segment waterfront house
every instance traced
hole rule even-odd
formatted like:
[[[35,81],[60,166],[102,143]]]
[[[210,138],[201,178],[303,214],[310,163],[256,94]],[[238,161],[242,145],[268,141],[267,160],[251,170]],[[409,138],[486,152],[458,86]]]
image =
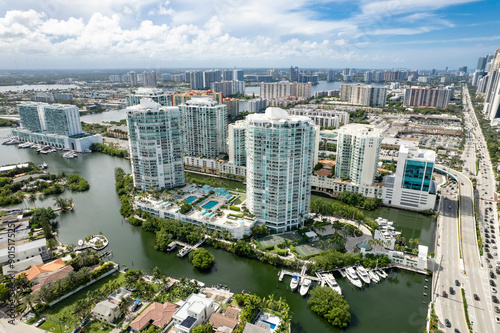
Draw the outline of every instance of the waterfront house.
[[[115,319],[119,317],[120,313],[119,305],[111,302],[107,300],[105,300],[96,304],[96,305],[92,311],[92,312],[97,319],[108,323],[112,323]]]
[[[218,305],[204,295],[202,294],[191,294],[182,305],[175,313],[173,317],[175,325],[175,333],[190,333],[194,327],[205,324],[213,313],[217,311]]]
[[[146,308],[143,312],[132,321],[129,325],[134,332],[138,332],[147,328],[148,326],[153,325],[161,329],[170,322],[172,318],[178,307],[177,305],[169,302],[162,304],[157,302],[153,302],[150,306]]]

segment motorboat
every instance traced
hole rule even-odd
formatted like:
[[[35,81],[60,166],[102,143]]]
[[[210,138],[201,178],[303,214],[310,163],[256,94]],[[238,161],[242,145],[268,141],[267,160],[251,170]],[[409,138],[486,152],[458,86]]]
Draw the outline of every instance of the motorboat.
[[[384,279],[388,277],[387,273],[381,269],[377,269],[376,272],[380,277]]]
[[[19,148],[23,149],[24,148],[29,148],[34,144],[30,142],[24,142],[26,143],[19,144],[18,147]]]
[[[372,281],[376,283],[380,282],[380,278],[376,273],[375,271],[371,270],[369,270],[368,273],[369,276]]]
[[[336,280],[333,275],[334,274],[328,273],[327,274],[323,274],[324,277],[327,285],[339,294],[341,295],[342,293],[342,291]]]
[[[370,278],[366,270],[363,266],[357,266],[356,269],[358,275],[362,281],[368,284],[370,283]]]
[[[362,288],[362,282],[359,278],[354,268],[353,267],[349,267],[345,270],[345,274],[350,283],[354,285],[355,287]]]
[[[299,280],[298,276],[294,275],[293,274],[292,279],[290,283],[290,287],[292,291],[296,290],[299,284]]]
[[[310,288],[311,284],[312,281],[310,279],[306,278],[302,281],[299,291],[299,292],[301,296],[305,296],[308,292]]]
[[[62,154],[62,157],[70,159],[76,158],[77,156],[77,154],[76,153],[72,151],[69,151]]]
[[[12,139],[8,140],[2,143],[4,145],[14,145],[19,144],[19,141],[16,139]]]
[[[47,169],[48,167],[48,165],[45,161],[44,163],[39,165],[40,168],[43,169]]]

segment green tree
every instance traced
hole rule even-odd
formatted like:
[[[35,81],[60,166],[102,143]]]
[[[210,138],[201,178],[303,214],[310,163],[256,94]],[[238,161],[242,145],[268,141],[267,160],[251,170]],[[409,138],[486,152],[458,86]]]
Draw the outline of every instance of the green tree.
[[[346,328],[349,326],[351,319],[351,315],[349,311],[349,306],[342,296],[328,287],[316,286],[310,293],[310,297],[307,302],[312,311],[323,317],[332,325],[341,328]]]
[[[194,266],[199,269],[205,270],[211,267],[214,261],[214,256],[211,254],[206,250],[202,248],[196,249],[198,250],[192,251],[189,255],[189,259],[193,265]]]
[[[212,333],[215,331],[210,323],[208,323],[204,325],[200,325],[196,327],[192,330],[192,333]]]

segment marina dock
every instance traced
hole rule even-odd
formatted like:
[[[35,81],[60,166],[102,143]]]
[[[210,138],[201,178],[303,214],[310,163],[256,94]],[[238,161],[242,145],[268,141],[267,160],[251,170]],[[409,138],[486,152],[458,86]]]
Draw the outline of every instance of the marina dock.
[[[204,243],[205,239],[203,239],[194,245],[190,245],[186,243],[178,241],[174,241],[169,244],[168,247],[167,251],[171,251],[175,249],[178,246],[182,246],[181,250],[178,252],[177,257],[182,258],[188,254],[192,251],[197,249],[198,247]]]
[[[299,277],[301,281],[306,278],[311,280],[312,281],[320,282],[323,280],[320,278],[306,275],[306,273],[307,269],[305,265],[302,268],[301,272],[299,273],[283,270],[280,271],[278,275],[279,276],[278,279],[280,282],[282,281],[285,275],[296,276],[298,276]]]

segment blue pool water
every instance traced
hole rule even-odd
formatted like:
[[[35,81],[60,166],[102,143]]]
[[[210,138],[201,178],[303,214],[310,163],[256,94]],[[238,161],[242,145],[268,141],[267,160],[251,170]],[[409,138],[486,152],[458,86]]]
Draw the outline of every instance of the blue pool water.
[[[203,205],[202,208],[205,209],[211,209],[219,203],[216,201],[209,201],[209,202]]]
[[[369,244],[365,243],[359,243],[356,245],[360,248],[363,248],[367,250],[371,250],[371,246]]]
[[[186,201],[187,204],[190,204],[198,198],[195,196],[191,196],[187,198]]]
[[[265,320],[261,320],[261,321],[269,324],[271,329],[275,329],[276,325],[276,324],[269,322]]]

